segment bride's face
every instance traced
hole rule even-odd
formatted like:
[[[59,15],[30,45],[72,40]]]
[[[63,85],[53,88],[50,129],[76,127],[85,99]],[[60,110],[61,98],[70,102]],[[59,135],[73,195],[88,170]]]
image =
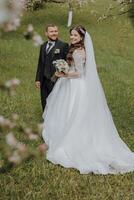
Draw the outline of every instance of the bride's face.
[[[71,44],[75,44],[80,42],[82,39],[80,35],[76,30],[72,30],[70,36],[70,40]]]

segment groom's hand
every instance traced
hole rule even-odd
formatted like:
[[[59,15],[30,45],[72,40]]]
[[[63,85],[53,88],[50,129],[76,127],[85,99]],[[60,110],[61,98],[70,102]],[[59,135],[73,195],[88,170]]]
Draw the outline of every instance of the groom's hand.
[[[36,88],[39,89],[40,89],[40,84],[41,86],[40,81],[36,81],[35,84]]]

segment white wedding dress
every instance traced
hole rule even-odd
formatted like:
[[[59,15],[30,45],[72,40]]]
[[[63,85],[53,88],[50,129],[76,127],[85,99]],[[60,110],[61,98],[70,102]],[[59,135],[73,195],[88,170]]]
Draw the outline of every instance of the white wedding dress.
[[[74,63],[69,70],[74,71],[78,71],[80,75],[78,78],[59,78],[47,99],[47,104],[43,114],[44,124],[42,135],[45,142],[48,146],[48,149],[46,153],[46,158],[54,164],[59,164],[67,168],[74,168],[79,170],[81,174],[86,174],[92,172],[96,174],[113,174],[130,172],[134,170],[134,154],[121,139],[117,131],[107,104],[103,90],[97,73],[95,60],[94,57],[94,53],[91,39],[88,33],[86,33],[85,41],[86,57],[86,64],[85,60],[84,50],[77,50],[73,53]]]

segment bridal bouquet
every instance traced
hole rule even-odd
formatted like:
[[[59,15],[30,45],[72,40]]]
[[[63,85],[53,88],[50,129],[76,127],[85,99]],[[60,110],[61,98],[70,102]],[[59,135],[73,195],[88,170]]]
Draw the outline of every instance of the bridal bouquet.
[[[65,74],[69,72],[69,66],[67,62],[63,59],[58,59],[60,60],[53,61],[53,63],[55,67],[57,72],[61,72],[65,73]]]
[[[53,61],[54,68],[55,67],[56,68],[56,72],[61,72],[65,74],[69,72],[69,66],[67,62],[63,59],[59,59],[55,61]],[[57,78],[55,75],[55,74],[51,77],[51,81],[54,82],[56,82]]]

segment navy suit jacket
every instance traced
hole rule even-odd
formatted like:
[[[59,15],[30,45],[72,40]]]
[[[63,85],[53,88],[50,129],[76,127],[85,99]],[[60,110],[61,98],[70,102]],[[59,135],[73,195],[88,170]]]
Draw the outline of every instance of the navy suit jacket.
[[[56,40],[55,42],[55,46],[54,46],[47,55],[46,51],[46,47],[47,43],[46,41],[42,46],[41,44],[40,50],[38,62],[37,68],[36,77],[35,81],[40,81],[42,83],[44,77],[48,78],[49,80],[54,75],[55,71],[56,71],[54,66],[53,65],[53,61],[60,59],[65,59],[66,61],[66,56],[68,52],[69,48],[69,45],[66,43],[59,40]]]

